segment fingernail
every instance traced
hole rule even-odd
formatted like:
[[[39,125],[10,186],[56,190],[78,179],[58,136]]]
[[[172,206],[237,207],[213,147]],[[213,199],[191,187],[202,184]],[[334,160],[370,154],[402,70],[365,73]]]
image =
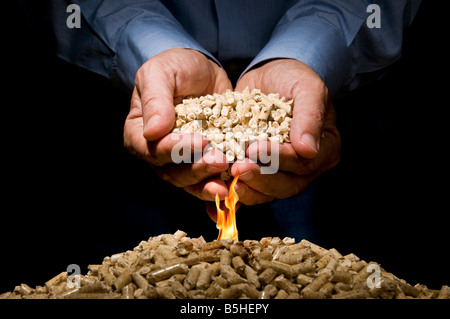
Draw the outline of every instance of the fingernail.
[[[302,135],[302,141],[306,144],[317,153],[319,152],[319,143],[311,134],[307,133],[306,133]]]

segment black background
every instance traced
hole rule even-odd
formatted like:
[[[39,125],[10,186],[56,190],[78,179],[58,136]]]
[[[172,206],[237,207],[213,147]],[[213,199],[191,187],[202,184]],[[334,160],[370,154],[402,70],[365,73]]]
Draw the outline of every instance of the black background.
[[[41,285],[73,263],[79,264],[85,274],[87,264],[101,263],[104,256],[132,248],[152,235],[138,219],[146,216],[126,215],[125,198],[136,198],[135,203],[150,201],[153,196],[173,195],[174,189],[167,185],[149,185],[146,181],[153,177],[150,168],[123,150],[122,131],[129,104],[129,95],[113,88],[101,77],[57,59],[45,5],[30,2],[24,7],[19,7],[8,29],[5,48],[3,98],[1,112],[2,126],[2,179],[0,225],[0,292],[9,291],[22,282],[32,286]],[[394,65],[380,82],[373,83],[335,101],[343,143],[341,163],[321,177],[322,199],[317,205],[321,213],[316,216],[323,224],[323,231],[329,239],[316,243],[328,248],[334,247],[344,254],[352,252],[364,260],[378,262],[389,271],[413,284],[422,283],[438,290],[442,284],[450,284],[450,268],[448,262],[449,169],[448,164],[448,63],[443,53],[447,36],[442,9],[427,3],[423,4],[411,29],[406,33],[402,59]],[[190,211],[197,214],[198,226],[185,230],[191,238],[202,235],[210,241],[218,234],[213,224],[208,218],[201,202],[179,192],[176,199],[186,201]]]

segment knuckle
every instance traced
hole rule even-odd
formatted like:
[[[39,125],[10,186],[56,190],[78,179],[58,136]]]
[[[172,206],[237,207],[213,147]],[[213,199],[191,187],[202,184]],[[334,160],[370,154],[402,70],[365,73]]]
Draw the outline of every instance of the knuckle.
[[[326,112],[324,109],[320,108],[314,108],[316,109],[312,110],[306,114],[304,114],[314,122],[312,123],[317,123],[321,125],[325,122]]]
[[[295,166],[292,172],[295,175],[300,176],[310,174],[317,170],[316,160],[315,159],[309,160],[304,159],[300,161],[299,161],[298,165]]]
[[[204,178],[202,170],[201,172],[202,168],[204,171],[204,167],[200,168],[198,168],[191,171],[191,177],[195,184],[203,180]]]
[[[163,169],[158,168],[154,168],[154,169],[156,173],[160,179],[171,184],[173,184],[173,180],[171,175],[167,173],[167,171]]]
[[[298,185],[296,183],[295,185],[291,187],[284,192],[280,193],[282,192],[276,194],[275,198],[279,199],[283,199],[291,197],[297,194],[301,191]]]
[[[140,85],[143,81],[147,72],[147,68],[148,68],[150,62],[152,61],[148,60],[137,70],[135,77],[135,86],[138,93],[141,93],[139,89],[140,89]]]
[[[245,205],[251,206],[255,205],[262,204],[269,202],[276,198],[275,196],[260,192],[261,191],[256,191],[248,186],[244,186],[246,189],[244,195],[239,198],[239,201]]]
[[[174,177],[174,176],[167,167],[162,167],[164,168],[155,168],[155,170],[160,179],[161,179],[165,182],[169,183],[178,188],[183,188],[187,186],[188,186],[179,179]]]
[[[285,193],[280,196],[277,196],[278,199],[288,198],[296,195],[304,191],[307,185],[304,180],[303,178],[298,178],[295,183],[288,188]]]
[[[242,203],[244,203],[246,205],[250,206],[262,204],[272,201],[276,197],[265,195],[259,195],[254,196],[247,196]]]
[[[208,190],[204,189],[203,189],[200,195],[200,198],[204,200],[211,201],[213,201],[215,198],[215,194],[214,194]]]
[[[162,160],[160,156],[157,156],[156,151],[156,145],[153,143],[151,143],[147,142],[147,150],[145,155],[146,159],[146,161],[158,167],[161,167],[165,164]]]
[[[219,191],[216,186],[212,183],[207,182],[201,190],[199,195],[203,200],[214,201],[215,199],[216,193],[219,193]],[[225,198],[221,196],[220,196],[220,198]]]
[[[293,188],[292,194],[289,196],[293,196],[298,194],[304,191],[306,188],[308,184],[303,178],[299,178],[295,184],[295,185]]]
[[[158,167],[163,167],[164,165],[164,164],[161,160],[161,159],[156,156],[152,153],[146,153],[148,154],[144,155],[147,161],[152,164]]]
[[[200,193],[196,188],[191,185],[187,186],[182,188],[188,193],[202,200],[206,200],[202,197],[201,191]]]

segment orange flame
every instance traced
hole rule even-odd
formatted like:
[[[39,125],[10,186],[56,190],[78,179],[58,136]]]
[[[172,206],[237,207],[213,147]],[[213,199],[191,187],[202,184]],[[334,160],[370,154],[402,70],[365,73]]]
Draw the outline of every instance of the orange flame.
[[[215,199],[217,210],[217,222],[216,226],[219,230],[218,240],[224,239],[231,238],[235,241],[238,241],[238,233],[236,225],[236,205],[239,200],[239,198],[234,188],[239,176],[238,171],[232,182],[229,189],[229,195],[224,197],[225,206],[228,210],[226,214],[220,207],[220,199],[217,193]]]

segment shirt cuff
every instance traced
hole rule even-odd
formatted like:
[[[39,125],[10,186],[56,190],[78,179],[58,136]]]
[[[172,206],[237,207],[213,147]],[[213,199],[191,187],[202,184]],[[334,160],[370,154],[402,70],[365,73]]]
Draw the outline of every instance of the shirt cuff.
[[[280,58],[288,58],[295,59],[304,63],[310,67],[320,76],[327,86],[331,95],[334,95],[337,91],[346,81],[350,73],[350,68],[351,56],[344,37],[341,32],[337,30],[335,26],[316,16],[306,17],[278,26],[272,35],[269,41],[246,69],[243,74],[258,64],[268,60]]]
[[[120,80],[128,89],[132,90],[135,84],[135,76],[138,69],[150,58],[166,50],[173,48],[180,48],[193,49],[202,53],[215,62],[220,66],[220,64],[214,56],[208,52],[178,25],[169,19],[163,17],[159,18],[133,20],[129,22],[120,37],[116,51],[116,55],[113,64],[113,68],[112,77]]]

